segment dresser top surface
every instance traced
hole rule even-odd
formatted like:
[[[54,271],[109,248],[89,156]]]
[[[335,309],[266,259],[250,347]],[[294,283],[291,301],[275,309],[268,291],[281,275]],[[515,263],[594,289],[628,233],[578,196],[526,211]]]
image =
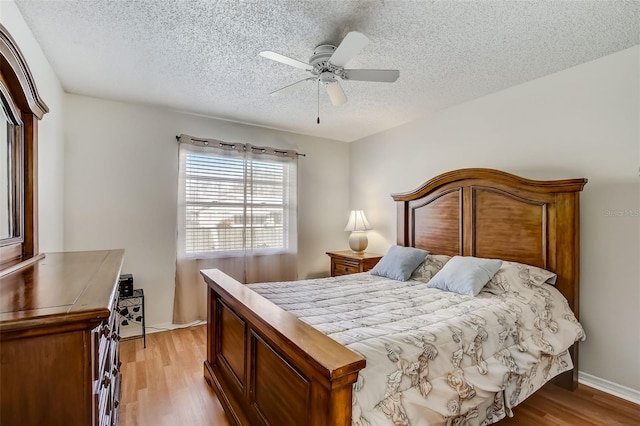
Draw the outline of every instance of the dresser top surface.
[[[122,265],[124,256],[124,250],[47,253],[44,259],[0,278],[0,331],[11,329],[13,323],[28,320],[44,322],[55,322],[57,317],[65,317],[65,322],[74,316],[86,319],[93,318],[97,320],[104,316],[108,316]]]

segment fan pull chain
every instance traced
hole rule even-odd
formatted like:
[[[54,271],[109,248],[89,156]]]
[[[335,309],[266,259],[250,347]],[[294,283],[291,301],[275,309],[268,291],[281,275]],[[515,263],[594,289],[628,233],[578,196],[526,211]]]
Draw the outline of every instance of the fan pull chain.
[[[317,120],[317,124],[320,124],[320,119],[319,114],[320,112],[319,107],[320,109],[319,102],[320,85],[320,81],[318,78],[317,83],[317,105],[318,113]]]

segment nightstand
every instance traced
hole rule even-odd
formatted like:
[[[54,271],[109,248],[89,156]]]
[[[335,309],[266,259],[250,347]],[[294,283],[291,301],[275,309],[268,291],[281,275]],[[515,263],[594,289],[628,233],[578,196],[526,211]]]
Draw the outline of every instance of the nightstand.
[[[331,277],[369,271],[374,267],[382,257],[382,255],[369,253],[359,254],[355,254],[350,250],[342,251],[329,252],[325,253],[331,258]]]

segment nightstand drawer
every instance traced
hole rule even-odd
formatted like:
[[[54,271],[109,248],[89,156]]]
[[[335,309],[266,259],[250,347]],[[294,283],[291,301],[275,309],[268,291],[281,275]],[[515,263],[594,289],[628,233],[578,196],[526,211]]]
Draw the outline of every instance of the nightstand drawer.
[[[360,272],[360,267],[357,262],[353,263],[341,260],[337,260],[333,262],[332,269],[332,276],[344,275],[356,273]]]
[[[382,256],[380,255],[368,253],[358,254],[353,253],[350,251],[338,251],[336,252],[327,252],[327,254],[331,259],[331,276],[338,276],[364,272],[366,272],[373,268]]]

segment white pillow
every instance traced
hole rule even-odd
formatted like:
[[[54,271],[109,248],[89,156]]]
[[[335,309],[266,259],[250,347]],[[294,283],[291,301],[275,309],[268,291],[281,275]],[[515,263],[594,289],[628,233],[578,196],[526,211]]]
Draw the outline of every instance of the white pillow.
[[[455,256],[444,265],[444,267],[427,283],[427,287],[440,289],[446,291],[454,292],[463,295],[476,296],[487,283],[496,273],[502,265],[502,261],[497,259],[487,259],[468,256]]]
[[[485,285],[484,290],[496,294],[502,294],[506,292],[514,294],[522,301],[529,301],[534,297],[536,293],[535,289],[545,284],[555,285],[557,277],[555,273],[530,265],[515,262],[503,261],[503,264],[491,280]]]
[[[537,267],[531,265],[508,261],[504,261],[502,265],[496,274],[492,279],[492,281],[498,282],[502,281],[513,284],[519,284],[526,287],[540,286],[544,283],[552,285],[555,285],[557,277],[556,274],[547,270]]]

